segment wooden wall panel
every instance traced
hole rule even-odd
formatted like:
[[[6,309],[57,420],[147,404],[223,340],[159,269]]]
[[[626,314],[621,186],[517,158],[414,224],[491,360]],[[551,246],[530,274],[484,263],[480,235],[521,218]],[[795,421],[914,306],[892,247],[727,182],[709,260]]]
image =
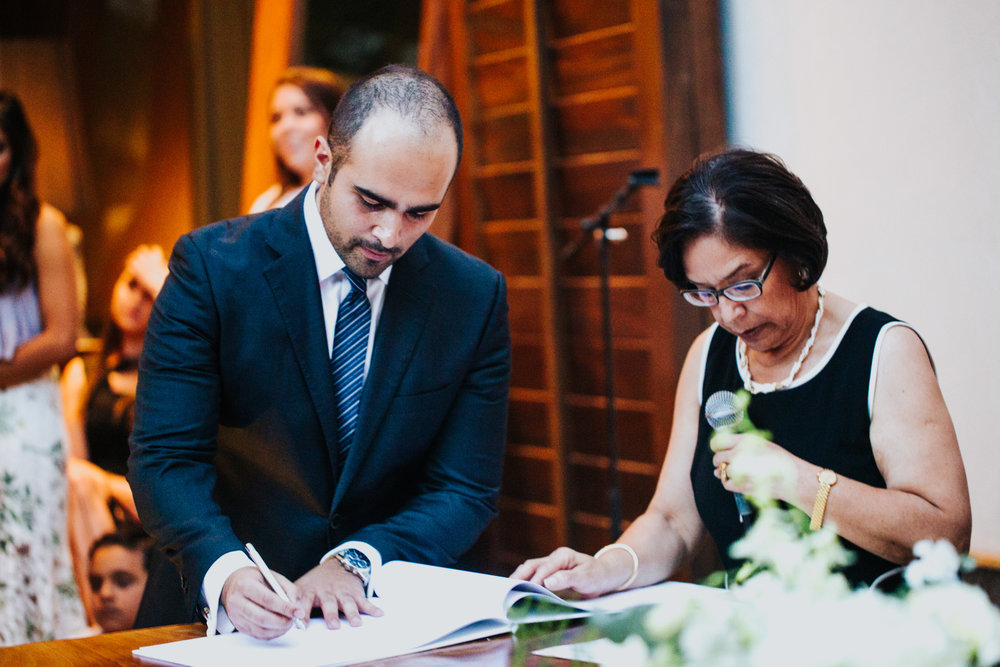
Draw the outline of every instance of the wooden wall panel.
[[[508,443],[515,445],[531,444],[536,445],[543,445],[548,443],[549,425],[545,405],[540,402],[521,399],[516,393],[511,398],[509,409],[510,415],[508,421]],[[509,491],[505,488],[505,493]]]
[[[512,350],[512,359],[513,366],[511,383],[515,386],[530,389],[547,389],[547,375],[548,371],[544,347],[538,343],[530,343],[514,342]]]
[[[576,508],[578,513],[591,514],[600,516],[606,513],[606,502],[608,486],[608,474],[605,468],[582,464],[573,466],[571,472],[573,478],[571,484],[578,492],[574,495],[578,500]],[[656,480],[647,474],[622,470],[622,484],[623,516],[636,518],[645,510],[654,491]],[[605,535],[602,541],[595,545],[595,550],[607,542]]]
[[[600,297],[597,279],[582,279],[587,282],[576,281],[567,285],[562,294],[565,306],[573,315],[568,320],[568,334],[571,338],[592,341],[601,341],[601,324]],[[613,333],[617,337],[635,337],[648,338],[651,334],[645,302],[645,285],[620,285],[626,279],[618,280],[613,278],[611,285],[611,317]]]
[[[491,164],[523,161],[531,158],[530,126],[526,115],[509,115],[483,119],[478,125],[473,138],[477,143],[480,158],[484,164]]]
[[[627,214],[612,215],[610,223],[611,228],[623,228],[627,233],[627,239],[614,244],[614,252],[610,253],[609,262],[611,274],[621,276],[646,276],[647,272],[644,254],[651,242],[649,233],[646,227],[647,223],[637,213]],[[598,241],[595,239],[583,246],[577,254],[564,263],[564,274],[568,276],[599,276]],[[579,233],[579,219],[566,219],[560,232],[563,246],[575,240]],[[665,291],[671,288],[666,282],[661,286]]]
[[[631,28],[610,29],[591,37],[571,41],[567,40],[555,49],[553,92],[556,98],[569,95],[616,88],[635,84],[634,60],[635,56],[631,39]]]
[[[603,394],[606,375],[603,360],[603,350],[597,341],[585,341],[581,343],[574,341],[568,346],[569,358],[568,388],[571,393],[598,396]],[[635,399],[648,400],[650,396],[650,377],[652,369],[649,351],[644,346],[631,349],[620,347],[614,350],[614,367],[616,396],[626,399]]]
[[[502,2],[478,2],[470,3],[468,18],[470,29],[474,37],[470,44],[472,54],[476,56],[504,51],[509,49],[523,47],[525,43],[523,0]]]
[[[624,182],[630,172],[644,167],[640,154],[635,151],[628,151],[626,159],[617,159],[618,155],[597,154],[591,164],[572,163],[558,170],[559,200],[565,217],[585,218],[602,208]],[[637,211],[640,203],[633,199],[624,204],[620,211]]]
[[[479,184],[479,199],[483,218],[487,221],[535,218],[535,202],[533,197],[534,181],[531,173],[513,173],[482,178]]]
[[[617,407],[617,424],[621,459],[659,464],[665,451],[658,451],[650,410],[658,407],[650,403],[646,405],[637,405],[638,410],[630,407],[622,401]],[[608,449],[605,425],[604,402],[595,400],[591,405],[575,405],[570,408],[571,451],[599,456],[605,455]]]
[[[661,213],[667,175],[678,173],[719,136],[710,129],[722,127],[721,80],[707,56],[719,47],[715,2],[701,0],[450,0],[456,13],[453,32],[464,40],[456,53],[466,77],[459,77],[455,93],[466,122],[469,156],[463,167],[470,205],[461,213],[481,255],[508,277],[513,363],[507,458],[498,520],[491,530],[492,568],[504,574],[525,558],[542,555],[563,544],[593,551],[612,539],[608,514],[609,461],[597,243],[588,241],[569,259],[562,251],[579,237],[580,221],[602,209],[636,169],[657,168],[665,175],[663,187],[637,192],[610,220],[627,231],[627,239],[610,247],[615,407],[624,521],[643,512],[653,492],[668,441],[673,391],[683,354],[702,322],[684,309],[656,265],[649,237]],[[691,109],[714,119],[689,119]]]
[[[513,225],[494,225],[483,230],[483,258],[506,275],[539,275],[541,268],[541,259],[539,255],[537,230],[528,230],[512,229]]]
[[[525,456],[513,453],[507,457],[504,468],[503,487],[507,494],[528,502],[551,505],[554,500],[551,483],[552,467],[552,461],[537,457]]]
[[[637,102],[630,87],[615,89],[613,96],[593,99],[581,96],[553,107],[556,142],[556,149],[560,155],[569,156],[633,149],[638,145],[640,133]]]
[[[483,109],[505,105],[527,102],[528,94],[526,62],[514,54],[504,53],[505,58],[500,60],[484,60],[476,67],[475,78],[476,93],[479,103]]]
[[[549,16],[552,37],[556,39],[575,35],[613,26],[625,25],[630,22],[629,3],[625,2],[581,2],[577,0],[552,0]]]

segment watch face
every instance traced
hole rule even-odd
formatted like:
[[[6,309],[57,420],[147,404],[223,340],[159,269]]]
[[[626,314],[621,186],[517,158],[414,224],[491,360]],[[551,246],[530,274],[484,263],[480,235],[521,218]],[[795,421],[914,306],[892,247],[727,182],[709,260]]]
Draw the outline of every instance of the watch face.
[[[837,482],[837,478],[836,474],[832,470],[824,469],[819,473],[818,478],[819,482],[825,484],[833,485]]]
[[[342,557],[352,565],[360,569],[367,569],[371,567],[370,561],[364,553],[357,549],[352,548],[342,553]]]

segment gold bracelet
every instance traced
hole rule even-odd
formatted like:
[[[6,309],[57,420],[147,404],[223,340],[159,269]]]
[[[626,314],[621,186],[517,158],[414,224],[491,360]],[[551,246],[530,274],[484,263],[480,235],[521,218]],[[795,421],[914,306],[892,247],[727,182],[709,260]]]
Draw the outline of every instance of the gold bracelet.
[[[639,560],[637,555],[633,548],[626,544],[622,543],[612,543],[601,548],[594,556],[595,559],[599,559],[601,555],[609,551],[618,549],[626,551],[632,557],[632,570],[630,575],[623,584],[620,585],[616,590],[620,591],[626,589],[629,585],[633,583],[637,576],[639,568]]]

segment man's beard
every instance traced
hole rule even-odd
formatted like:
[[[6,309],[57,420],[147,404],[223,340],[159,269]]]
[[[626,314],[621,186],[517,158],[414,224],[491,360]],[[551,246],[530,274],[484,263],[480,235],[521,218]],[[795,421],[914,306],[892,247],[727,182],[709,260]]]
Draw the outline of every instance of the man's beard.
[[[387,267],[397,261],[402,254],[402,250],[397,247],[387,248],[376,240],[367,240],[356,236],[349,241],[343,254],[345,261],[349,258],[357,265],[360,261],[360,266],[349,266],[354,272],[367,278],[372,278],[377,276]],[[376,252],[388,255],[387,259],[378,261],[367,258],[363,254],[352,252],[358,248],[364,248]]]

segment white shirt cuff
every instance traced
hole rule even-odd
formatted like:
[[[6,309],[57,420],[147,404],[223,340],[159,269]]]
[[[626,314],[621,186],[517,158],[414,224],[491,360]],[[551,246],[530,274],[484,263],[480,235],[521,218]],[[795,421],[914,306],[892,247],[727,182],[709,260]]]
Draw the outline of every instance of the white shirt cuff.
[[[349,541],[339,545],[325,554],[320,560],[320,564],[324,563],[336,554],[352,549],[356,549],[364,554],[368,559],[371,564],[371,574],[365,592],[367,597],[371,598],[374,590],[375,590],[374,583],[382,564],[381,556],[377,549],[367,543],[360,541]]]
[[[213,636],[217,633],[226,634],[233,632],[235,628],[220,602],[222,588],[230,576],[236,571],[244,567],[256,567],[244,551],[233,551],[225,554],[217,559],[206,573],[201,590],[202,596],[207,605],[203,610],[207,625],[207,636]]]

